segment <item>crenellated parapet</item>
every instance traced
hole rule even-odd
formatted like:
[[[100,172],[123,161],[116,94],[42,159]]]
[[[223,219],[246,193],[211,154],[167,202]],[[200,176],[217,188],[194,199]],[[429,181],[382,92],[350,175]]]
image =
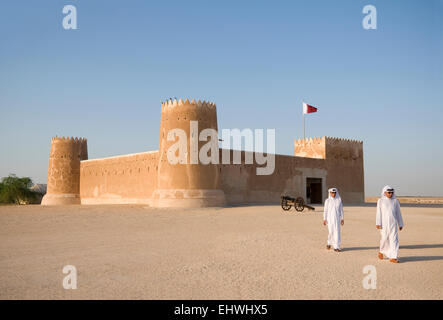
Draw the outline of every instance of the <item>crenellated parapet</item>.
[[[192,99],[190,102],[188,98],[186,98],[184,102],[181,98],[179,100],[175,99],[174,100],[170,99],[166,101],[161,103],[162,111],[164,110],[162,109],[171,109],[178,106],[192,105],[197,107],[200,108],[209,108],[211,109],[216,108],[216,104],[208,101],[204,101]]]
[[[359,140],[344,138],[335,137],[331,137],[325,136],[327,137],[322,137],[324,138],[330,143],[337,143],[354,144],[361,144],[364,142],[360,140]]]
[[[48,173],[47,192],[42,201],[42,205],[80,204],[80,161],[88,159],[87,142],[86,138],[62,137],[55,137],[51,139],[51,146],[49,160]]]
[[[331,160],[338,159],[344,160],[349,159],[355,160],[363,157],[363,142],[358,140],[339,138],[331,137],[323,137],[319,137],[294,140],[294,155],[300,157],[323,159]]]
[[[325,136],[326,155],[326,159],[331,160],[351,161],[355,161],[359,159],[363,160],[363,142],[358,140],[340,138],[326,137]]]
[[[326,159],[326,139],[327,138],[323,137],[314,138],[300,139],[294,141],[294,155],[298,157],[302,157],[320,159]]]
[[[211,102],[192,99],[191,101],[188,99],[183,100],[171,99],[161,104],[161,128],[159,145],[161,150],[162,143],[167,143],[166,141],[169,130],[177,128],[184,130],[189,136],[190,132],[190,121],[198,121],[199,132],[206,128],[211,128],[217,130],[217,114],[216,105]]]

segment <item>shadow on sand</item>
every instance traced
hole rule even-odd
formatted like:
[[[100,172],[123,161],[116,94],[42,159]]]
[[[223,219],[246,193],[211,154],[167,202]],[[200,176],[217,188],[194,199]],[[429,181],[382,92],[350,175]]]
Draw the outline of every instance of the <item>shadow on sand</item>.
[[[406,262],[423,261],[430,261],[439,260],[443,260],[443,256],[409,256],[407,257],[399,257],[400,263]]]
[[[443,244],[418,244],[416,245],[406,245],[404,246],[400,245],[400,249],[418,249],[435,248],[443,248]]]
[[[342,252],[348,251],[352,251],[367,250],[376,250],[380,247],[351,247],[347,248],[342,248]]]
[[[402,245],[400,246],[400,250],[403,249],[419,249],[438,248],[443,248],[443,244],[418,244],[416,245]],[[376,246],[378,247],[355,247],[343,248],[342,251],[349,251],[368,250],[376,250],[380,247]]]
[[[409,262],[424,261],[428,261],[443,260],[443,256],[408,256],[404,257],[400,257],[400,262]],[[416,245],[410,245],[400,246],[400,250],[403,249],[420,249],[439,248],[443,248],[443,244],[418,244]],[[370,250],[378,250],[379,247],[352,247],[348,248],[343,248],[342,250],[343,252],[347,251]]]

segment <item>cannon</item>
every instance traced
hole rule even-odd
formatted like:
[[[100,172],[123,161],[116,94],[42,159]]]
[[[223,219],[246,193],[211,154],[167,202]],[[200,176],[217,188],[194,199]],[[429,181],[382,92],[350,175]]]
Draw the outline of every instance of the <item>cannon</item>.
[[[286,211],[290,210],[293,205],[294,207],[297,212],[301,212],[306,208],[308,208],[308,210],[315,210],[315,208],[306,204],[305,203],[304,199],[301,197],[294,198],[289,196],[281,196],[281,206],[284,211]]]

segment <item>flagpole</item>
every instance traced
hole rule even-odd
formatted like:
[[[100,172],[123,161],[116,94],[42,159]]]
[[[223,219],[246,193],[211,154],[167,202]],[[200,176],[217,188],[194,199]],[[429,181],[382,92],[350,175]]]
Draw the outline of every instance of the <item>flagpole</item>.
[[[302,109],[303,125],[303,140],[305,140],[305,123],[304,108],[304,98],[302,101]]]

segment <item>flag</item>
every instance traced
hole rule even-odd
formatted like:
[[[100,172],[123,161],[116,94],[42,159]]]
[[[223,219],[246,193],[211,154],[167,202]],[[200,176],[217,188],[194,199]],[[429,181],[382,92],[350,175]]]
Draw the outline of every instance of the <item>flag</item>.
[[[304,101],[303,104],[303,113],[305,114],[317,112],[317,108],[305,103]]]

